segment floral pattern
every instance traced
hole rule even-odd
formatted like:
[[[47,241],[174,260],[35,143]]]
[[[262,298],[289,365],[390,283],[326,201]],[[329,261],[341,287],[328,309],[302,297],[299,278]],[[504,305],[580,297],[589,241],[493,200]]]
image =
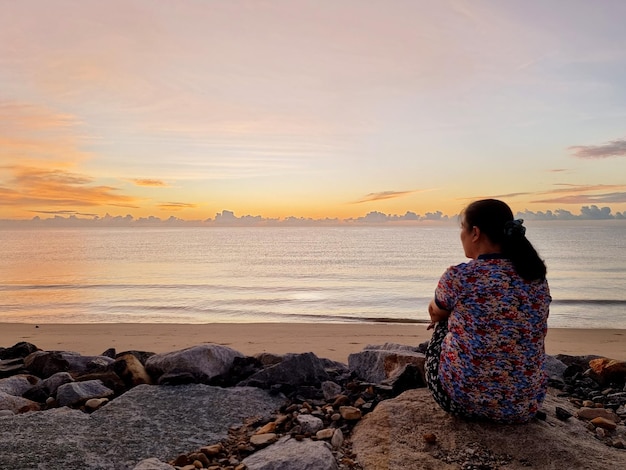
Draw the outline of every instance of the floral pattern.
[[[452,311],[448,321],[448,331],[442,341],[439,362],[439,380],[443,389],[455,406],[468,416],[510,423],[527,422],[534,416],[545,396],[547,380],[544,370],[545,358],[544,340],[547,330],[547,321],[551,299],[547,280],[526,281],[517,275],[510,260],[498,257],[479,257],[478,259],[449,268],[439,280],[434,299],[441,308]]]

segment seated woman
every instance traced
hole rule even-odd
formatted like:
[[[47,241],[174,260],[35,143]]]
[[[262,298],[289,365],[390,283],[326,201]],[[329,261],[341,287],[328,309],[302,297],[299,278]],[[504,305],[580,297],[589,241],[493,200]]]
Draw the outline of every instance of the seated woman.
[[[514,220],[512,210],[502,201],[488,199],[473,202],[463,211],[460,237],[466,255],[471,261],[448,268],[440,279],[434,297],[429,306],[429,312],[434,330],[426,355],[426,371],[428,386],[438,404],[450,413],[472,419],[484,419],[504,423],[525,423],[532,419],[546,396],[547,378],[544,371],[545,354],[544,342],[551,299],[546,276],[546,266],[526,237],[522,220]]]

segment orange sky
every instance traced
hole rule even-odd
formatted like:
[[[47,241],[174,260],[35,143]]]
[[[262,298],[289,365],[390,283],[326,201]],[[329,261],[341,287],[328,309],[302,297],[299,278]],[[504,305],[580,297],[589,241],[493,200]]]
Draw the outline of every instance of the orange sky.
[[[504,198],[515,211],[581,213],[581,207],[609,207],[611,216],[626,214],[626,31],[626,3],[616,0],[603,2],[601,7],[582,0],[527,3],[491,0],[426,2],[384,1],[306,1],[152,2],[147,0],[94,2],[27,0],[0,3],[0,220],[75,215],[81,217],[125,216],[194,219],[213,218],[224,210],[265,217],[358,218],[372,212],[391,214],[442,212],[451,216],[476,197]]]

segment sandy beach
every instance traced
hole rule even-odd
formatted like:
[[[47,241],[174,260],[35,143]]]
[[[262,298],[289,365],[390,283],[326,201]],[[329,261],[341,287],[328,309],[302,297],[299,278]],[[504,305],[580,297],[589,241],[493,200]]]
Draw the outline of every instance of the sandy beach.
[[[410,345],[417,345],[429,339],[431,332],[426,330],[426,324],[399,324],[391,323],[369,324],[310,324],[304,323],[212,324],[46,324],[0,323],[0,347],[9,347],[21,341],[31,342],[43,350],[62,350],[73,351],[86,355],[98,355],[111,347],[120,352],[133,349],[158,353],[172,351],[199,344],[209,342],[226,345],[247,355],[264,352],[283,353],[314,352],[316,355],[347,363],[348,354],[361,351],[367,344],[382,344],[389,342]],[[550,329],[546,339],[546,352],[553,355],[560,353],[574,355],[594,354],[626,361],[626,330],[600,329]]]

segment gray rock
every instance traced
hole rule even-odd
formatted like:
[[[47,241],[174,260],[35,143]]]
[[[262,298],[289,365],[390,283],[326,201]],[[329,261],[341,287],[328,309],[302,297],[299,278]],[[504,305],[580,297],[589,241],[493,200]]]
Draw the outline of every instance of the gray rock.
[[[327,401],[332,400],[338,396],[342,391],[342,387],[336,383],[332,381],[326,381],[321,384],[321,386],[324,397]]]
[[[32,353],[39,349],[33,343],[24,342],[20,342],[9,348],[0,348],[0,360],[10,360],[20,358],[22,359]]]
[[[414,351],[413,347],[392,343],[386,343],[381,346],[367,345],[362,352],[350,354],[348,358],[348,368],[363,380],[375,383],[380,383],[387,379],[399,375],[399,372],[408,364],[414,364],[419,369],[422,380],[425,375],[424,369],[425,359],[425,355]]]
[[[241,423],[244,418],[252,416],[267,417],[283,404],[283,400],[255,388],[234,388],[226,389],[197,384],[174,387],[139,385],[90,415],[67,407],[40,412],[4,417],[0,423],[0,469],[15,469],[21,468],[55,470],[66,470],[70,468],[88,468],[92,470],[128,470],[144,459],[154,458],[167,462],[182,453],[190,452],[210,443],[215,443],[227,437],[229,426]]]
[[[568,366],[563,362],[555,357],[556,356],[546,355],[545,370],[549,378],[554,379],[562,379],[564,372]]]
[[[251,385],[263,388],[268,388],[275,384],[285,384],[293,386],[309,385],[314,386],[320,386],[322,382],[327,381],[331,378],[326,370],[327,361],[319,358],[313,353],[309,352],[300,354],[286,354],[280,363],[268,367],[254,374],[244,381],[240,382],[239,386],[246,386]]]
[[[103,398],[108,397],[114,394],[113,390],[106,388],[100,380],[88,380],[90,381],[66,383],[60,386],[57,391],[57,400],[61,406],[70,406],[75,405],[93,398]]]
[[[300,414],[296,419],[301,428],[301,433],[304,434],[308,433],[315,434],[324,427],[323,421],[319,418],[311,415],[305,414]]]
[[[111,364],[115,361],[114,359],[106,356],[85,356],[72,352],[60,352],[60,357],[68,362],[69,371],[76,375],[81,375],[105,371],[108,367]]]
[[[36,411],[40,409],[40,406],[35,402],[25,398],[16,396],[0,391],[0,410],[8,410],[15,414],[21,413],[29,411]]]
[[[132,470],[173,470],[174,467],[155,458],[151,458],[140,461]]]
[[[204,344],[177,351],[153,355],[147,359],[145,368],[153,379],[157,379],[159,384],[166,382],[160,378],[165,375],[168,383],[192,382],[199,383],[208,383],[211,379],[227,372],[232,365],[235,357],[245,357],[240,353],[230,348],[215,344]],[[183,377],[181,381],[176,380],[177,376]]]
[[[507,425],[465,420],[453,417],[446,413],[435,403],[429,390],[421,388],[408,391],[396,398],[383,401],[354,428],[351,437],[352,447],[363,469],[388,469],[417,470],[427,469],[456,470],[463,468],[505,468],[510,470],[549,469],[605,470],[609,469],[626,468],[626,453],[622,450],[609,448],[588,431],[584,422],[574,419],[560,421],[555,414],[556,405],[574,412],[574,405],[568,401],[548,394],[544,406],[547,411],[546,421],[534,420],[524,425]],[[425,440],[425,435],[434,435],[436,443],[428,444]]]
[[[10,395],[21,396],[38,383],[41,380],[35,376],[27,374],[19,374],[8,378],[0,379],[0,390]]]
[[[16,358],[14,359],[0,360],[0,377],[7,377],[21,372],[25,372],[24,367],[24,358]]]
[[[61,356],[61,353],[53,351],[36,351],[27,356],[24,360],[24,367],[31,373],[43,379],[51,376],[58,372],[67,372],[69,369],[69,362]]]
[[[50,396],[55,397],[58,387],[66,383],[69,383],[74,381],[73,377],[67,372],[59,372],[41,381],[26,392],[25,392],[23,396],[28,399],[42,403],[46,401]]]
[[[242,463],[246,465],[247,470],[337,470],[337,464],[328,444],[322,441],[313,441],[306,439],[301,442],[286,436],[274,444],[259,451],[244,459]]]

